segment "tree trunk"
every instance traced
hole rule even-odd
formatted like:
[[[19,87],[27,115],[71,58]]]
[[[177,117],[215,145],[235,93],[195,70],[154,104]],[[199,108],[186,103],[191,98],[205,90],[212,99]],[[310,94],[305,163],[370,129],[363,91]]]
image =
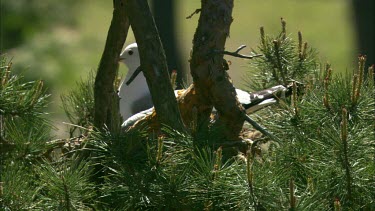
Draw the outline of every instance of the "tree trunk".
[[[111,132],[120,131],[121,119],[119,112],[119,99],[116,91],[114,88],[114,81],[117,74],[119,57],[123,46],[126,39],[129,27],[129,21],[125,11],[125,0],[113,0],[114,9],[113,12],[113,16],[110,27],[108,32],[105,47],[100,62],[95,80],[94,89],[94,99],[95,103],[94,114],[94,126],[99,129],[102,129],[105,124]]]
[[[244,111],[237,99],[235,89],[226,70],[226,62],[223,58],[223,55],[215,52],[224,50],[226,39],[229,35],[230,26],[233,20],[232,16],[233,0],[202,0],[200,15],[198,26],[194,36],[192,57],[190,61],[190,68],[199,102],[204,105],[203,108],[212,108],[213,105],[218,111],[219,119],[216,124],[220,127],[223,134],[223,138],[231,140],[238,139],[239,132],[241,131],[244,121]],[[209,118],[210,112],[206,109],[198,110],[198,121],[201,122]]]
[[[176,39],[178,36],[176,33],[176,18],[175,14],[178,1],[172,0],[152,0],[152,8],[155,21],[157,27],[159,32],[160,38],[161,39],[166,56],[169,73],[173,70],[177,70],[177,80],[176,78],[177,89],[182,89],[183,85],[183,81],[185,77],[185,72],[182,65],[181,60],[180,53],[178,49],[178,43]]]
[[[357,44],[359,48],[359,53],[362,54],[367,55],[367,61],[370,65],[375,64],[375,28],[374,23],[375,19],[375,15],[374,11],[375,7],[375,0],[352,0],[354,15],[355,19],[355,23],[357,38]]]
[[[125,0],[125,7],[137,42],[140,55],[141,64],[141,68],[148,84],[158,119],[160,123],[168,125],[181,132],[185,130],[173,91],[168,72],[165,55],[159,36],[153,17],[152,17],[150,9],[146,0]]]

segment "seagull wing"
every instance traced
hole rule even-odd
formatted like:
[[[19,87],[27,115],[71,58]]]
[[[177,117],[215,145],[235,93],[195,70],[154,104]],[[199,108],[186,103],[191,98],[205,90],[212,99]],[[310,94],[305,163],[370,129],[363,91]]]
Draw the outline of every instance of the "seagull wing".
[[[281,98],[285,98],[288,90],[287,88],[281,85],[279,85],[264,90],[253,92],[249,92],[251,93],[238,89],[236,89],[237,96],[239,101],[246,110],[246,113],[252,113],[258,110],[273,104],[277,102],[277,99]]]
[[[122,124],[122,128],[127,128],[133,125],[138,121],[142,119],[148,115],[152,114],[152,113],[154,109],[154,107],[153,106],[152,108],[142,111],[133,115],[123,122],[125,123]]]
[[[288,97],[285,95],[290,95],[289,88],[279,85],[264,90],[253,92],[247,92],[240,89],[236,89],[237,97],[239,101],[246,110],[247,114],[253,113],[261,109],[276,103],[278,99]],[[122,125],[123,128],[127,128],[133,125],[138,121],[142,119],[148,115],[152,114],[154,107],[135,114],[127,119]],[[175,94],[177,98],[179,93],[184,92],[181,90],[175,90]],[[215,113],[215,108],[213,112]]]

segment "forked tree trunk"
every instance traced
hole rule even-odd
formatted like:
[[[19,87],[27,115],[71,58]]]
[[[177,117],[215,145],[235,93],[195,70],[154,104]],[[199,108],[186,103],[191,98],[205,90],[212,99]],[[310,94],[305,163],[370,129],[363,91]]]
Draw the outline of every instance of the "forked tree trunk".
[[[233,20],[232,16],[233,0],[202,0],[200,15],[198,26],[194,36],[192,57],[190,61],[190,67],[197,95],[203,108],[211,108],[213,105],[218,111],[219,115],[219,119],[216,123],[221,129],[225,139],[233,140],[238,138],[239,132],[241,131],[244,121],[244,111],[237,99],[235,89],[226,70],[226,62],[221,54],[216,53],[224,50],[226,39],[229,36],[230,26]],[[207,109],[198,110],[200,121],[209,118],[209,113]]]
[[[236,140],[242,128],[244,121],[244,111],[237,99],[235,89],[226,70],[226,62],[223,58],[222,54],[216,53],[224,50],[225,43],[226,39],[229,34],[229,30],[232,19],[233,0],[202,0],[201,12],[197,29],[194,38],[192,56],[190,62],[191,73],[193,77],[193,83],[178,99],[179,106],[182,118],[186,126],[191,126],[196,121],[200,123],[208,122],[213,107],[217,108],[219,115],[219,119],[216,124],[221,130],[222,138],[229,140]],[[142,127],[144,121],[152,124],[156,121],[152,114],[142,121],[138,122],[133,128]]]
[[[94,89],[94,126],[99,129],[101,129],[106,125],[110,131],[116,132],[120,130],[121,120],[119,112],[119,99],[116,91],[114,88],[114,81],[117,74],[119,57],[123,46],[126,39],[129,27],[129,22],[127,14],[125,12],[125,0],[113,0],[114,9],[113,12],[113,16],[107,36],[105,47],[100,62],[95,80]]]

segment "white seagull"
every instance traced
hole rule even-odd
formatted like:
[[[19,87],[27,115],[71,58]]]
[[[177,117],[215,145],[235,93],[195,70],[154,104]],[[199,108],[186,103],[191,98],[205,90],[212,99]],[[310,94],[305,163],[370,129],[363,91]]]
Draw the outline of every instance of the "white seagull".
[[[151,99],[151,95],[145,78],[143,72],[138,72],[138,76],[136,71],[139,71],[140,63],[138,48],[136,42],[127,46],[124,51],[120,55],[120,62],[124,63],[128,67],[128,71],[125,79],[120,86],[119,94],[120,100],[120,112],[123,120],[126,120],[133,115],[137,113],[153,107],[153,104]],[[136,76],[138,77],[133,77],[131,76]]]
[[[129,68],[126,76],[120,87],[119,93],[120,99],[120,112],[124,122],[122,127],[127,127],[132,126],[135,122],[152,113],[153,111],[153,105],[146,79],[140,69],[140,59],[137,44],[134,43],[127,46],[120,56],[120,62],[124,63]],[[279,85],[263,90],[250,93],[239,89],[235,89],[239,101],[246,110],[247,115],[272,104],[276,103],[278,98],[285,98],[286,93],[290,95],[291,91],[290,87],[287,88],[281,85]],[[174,91],[177,98],[177,94],[178,89]]]

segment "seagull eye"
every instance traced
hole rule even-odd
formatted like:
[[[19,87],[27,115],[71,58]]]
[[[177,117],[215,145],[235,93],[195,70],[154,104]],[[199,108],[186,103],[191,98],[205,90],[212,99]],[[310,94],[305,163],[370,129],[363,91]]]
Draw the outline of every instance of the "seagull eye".
[[[130,49],[128,52],[129,55],[132,55],[133,53],[132,49],[131,51]]]

